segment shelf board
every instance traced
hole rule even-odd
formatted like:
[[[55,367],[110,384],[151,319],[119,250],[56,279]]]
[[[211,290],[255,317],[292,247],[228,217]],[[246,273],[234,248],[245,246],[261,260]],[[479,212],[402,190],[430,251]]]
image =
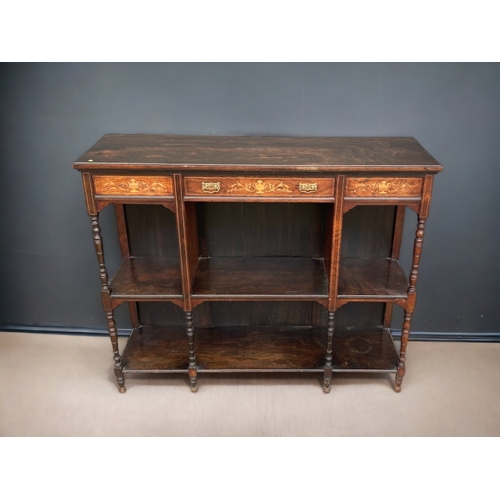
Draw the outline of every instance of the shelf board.
[[[238,372],[253,371],[264,372],[285,371],[296,372],[313,371],[322,372],[325,360],[326,328],[296,328],[278,329],[267,327],[250,328],[240,327],[221,328],[195,329],[195,348],[199,372]],[[143,326],[133,330],[123,353],[124,372],[158,373],[167,372],[179,372],[186,373],[188,369],[188,347],[186,331],[181,327],[149,327]]]
[[[113,299],[118,299],[142,301],[173,299],[182,299],[182,289],[180,267],[179,259],[173,258],[158,258],[130,257],[132,258],[123,260],[117,272],[110,282],[110,286],[112,291],[111,295]]]
[[[355,258],[341,259],[340,266],[338,292],[338,298],[351,301],[378,301],[403,300],[407,298],[408,281],[398,261],[394,259],[374,258],[367,259]]]
[[[396,372],[399,361],[399,357],[397,352],[389,329],[381,327],[350,327],[348,328],[337,328],[334,335],[332,351],[333,351],[333,371],[338,372],[348,371],[371,372],[375,371],[384,372]]]
[[[122,355],[122,359],[124,367],[124,372],[158,373],[167,372],[177,372],[188,373],[188,347],[186,331],[183,327],[142,327],[133,329]]]
[[[193,299],[220,300],[312,300],[328,298],[328,281],[323,259],[296,257],[251,257],[247,258],[229,257],[216,257],[212,258],[200,258],[192,290]]]
[[[269,372],[278,371],[323,371],[325,360],[326,328],[307,328],[293,327],[285,328],[257,327],[232,327],[228,328],[195,329],[195,343],[197,362],[200,372],[249,371]]]
[[[291,327],[285,328],[261,327],[230,327],[226,328],[196,328],[194,332],[196,356],[199,372],[322,372],[324,368],[326,349],[326,328]],[[122,356],[125,372],[156,373],[188,372],[188,348],[186,330],[182,327],[142,327],[133,330]],[[363,372],[395,372],[399,359],[389,329],[381,327],[336,329],[333,342],[333,371],[338,372],[358,371]]]

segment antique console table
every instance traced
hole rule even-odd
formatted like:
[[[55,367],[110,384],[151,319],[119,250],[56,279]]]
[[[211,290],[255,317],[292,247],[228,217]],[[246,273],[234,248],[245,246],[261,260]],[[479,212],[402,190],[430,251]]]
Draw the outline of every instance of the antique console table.
[[[90,216],[101,281],[101,293],[114,355],[114,368],[120,392],[125,392],[124,373],[187,373],[193,391],[197,391],[198,374],[209,372],[322,372],[324,391],[329,392],[334,372],[395,372],[395,391],[401,391],[412,314],[415,307],[418,270],[434,175],[443,169],[413,138],[345,138],[181,136],[108,134],[72,164],[82,175],[87,209]],[[105,264],[99,214],[109,204],[115,206],[122,262],[110,280]],[[418,215],[411,269],[407,278],[400,265],[399,257],[406,206]],[[128,304],[132,330],[123,353],[119,352],[113,309],[124,303]],[[401,345],[398,353],[390,329],[394,303],[404,310]]]

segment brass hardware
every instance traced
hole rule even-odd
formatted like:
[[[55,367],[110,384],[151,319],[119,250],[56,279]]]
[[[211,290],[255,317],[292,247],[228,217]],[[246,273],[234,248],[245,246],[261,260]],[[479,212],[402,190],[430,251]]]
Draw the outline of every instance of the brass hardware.
[[[90,162],[91,162],[94,160],[92,159],[87,160]]]
[[[311,193],[317,191],[318,186],[317,183],[299,183],[299,191],[302,193]]]
[[[203,182],[201,183],[202,191],[205,193],[209,193],[211,194],[216,193],[220,191],[220,182]]]

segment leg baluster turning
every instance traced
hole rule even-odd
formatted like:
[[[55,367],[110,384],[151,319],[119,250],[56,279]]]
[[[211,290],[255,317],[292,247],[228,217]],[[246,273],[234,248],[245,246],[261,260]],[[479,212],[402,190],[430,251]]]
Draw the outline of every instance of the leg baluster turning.
[[[328,315],[327,341],[327,346],[325,359],[324,376],[324,392],[329,394],[330,389],[332,374],[332,345],[333,341],[334,319],[334,312],[329,312]]]
[[[405,369],[406,351],[409,335],[411,318],[412,314],[407,312],[406,311],[402,330],[401,343],[400,354],[395,383],[395,391],[400,393],[401,389],[402,380],[405,373]]]
[[[118,346],[116,326],[114,319],[113,311],[111,303],[111,291],[108,282],[108,276],[105,266],[102,239],[99,224],[98,215],[91,216],[93,234],[95,249],[99,265],[99,270],[101,282],[101,294],[103,305],[106,315],[109,335],[112,344],[115,375],[119,386],[119,392],[123,394],[126,390],[124,383],[123,365]]]
[[[197,367],[195,354],[194,341],[194,334],[192,318],[192,312],[187,312],[186,315],[187,332],[189,353],[189,374],[191,385],[191,392],[198,392],[197,379]]]
[[[419,218],[417,226],[416,236],[414,244],[413,261],[409,279],[409,287],[407,291],[408,296],[401,336],[401,344],[399,360],[395,382],[395,391],[400,392],[403,377],[405,373],[406,350],[409,338],[411,319],[415,308],[416,300],[416,285],[418,277],[418,272],[419,262],[421,254],[425,227],[425,219]]]

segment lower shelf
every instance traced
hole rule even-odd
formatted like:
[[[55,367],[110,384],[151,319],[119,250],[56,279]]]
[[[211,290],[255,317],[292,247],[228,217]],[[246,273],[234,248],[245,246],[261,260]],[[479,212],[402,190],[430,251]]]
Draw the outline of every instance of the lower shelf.
[[[195,341],[197,362],[200,372],[251,371],[267,372],[282,371],[289,371],[298,372],[313,371],[322,372],[325,361],[326,328],[290,328],[282,329],[262,328],[242,328],[200,329],[195,330]]]
[[[124,372],[159,373],[166,372],[172,373],[175,372],[187,373],[188,369],[188,362],[187,339],[185,328],[179,327],[143,327],[133,329],[122,355],[122,360],[124,367]]]
[[[336,330],[333,340],[332,357],[333,355],[333,371],[338,372],[348,371],[369,372],[396,372],[399,359],[389,328],[379,327],[351,327]]]
[[[194,329],[196,357],[199,372],[322,372],[325,362],[326,340],[326,328],[295,328],[291,327],[280,329],[267,327],[243,328],[234,327],[228,328]],[[133,330],[122,356],[125,372],[158,373],[188,373],[188,352],[186,331],[181,327],[141,327]],[[333,343],[333,371],[395,372],[399,359],[389,329],[378,327],[366,327],[364,328],[346,328],[336,330]]]

